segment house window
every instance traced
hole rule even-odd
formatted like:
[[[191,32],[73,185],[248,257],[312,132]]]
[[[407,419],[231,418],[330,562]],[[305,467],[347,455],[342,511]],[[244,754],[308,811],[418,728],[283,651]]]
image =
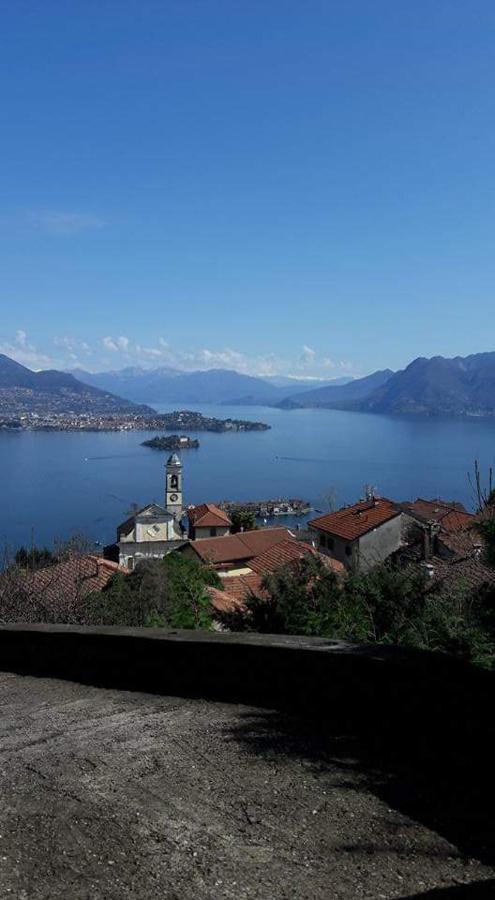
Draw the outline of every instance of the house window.
[[[345,553],[348,557],[352,556],[352,548],[350,545],[346,545],[345,549]]]
[[[217,533],[216,527],[211,527],[210,530],[210,537],[216,537]]]
[[[328,536],[327,537],[327,545],[328,549],[333,551],[334,549],[334,540],[332,537]]]
[[[127,567],[131,572],[134,568],[134,558],[132,557],[128,557],[127,562]]]

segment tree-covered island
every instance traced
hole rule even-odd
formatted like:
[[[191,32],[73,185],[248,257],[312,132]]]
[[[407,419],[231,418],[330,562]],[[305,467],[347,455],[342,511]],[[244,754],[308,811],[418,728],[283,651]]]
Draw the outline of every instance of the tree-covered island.
[[[162,451],[174,451],[186,449],[195,449],[199,448],[200,444],[198,440],[185,435],[181,436],[177,435],[163,436],[156,435],[154,438],[143,441],[141,446],[145,446]]]
[[[236,432],[259,431],[269,430],[271,426],[264,423],[251,421],[233,419],[229,418],[225,419],[220,419],[204,416],[199,412],[187,410],[182,410],[166,414],[162,414],[158,417],[160,421],[161,427],[165,430],[174,430],[183,431],[187,430],[198,431],[223,432],[233,431]]]

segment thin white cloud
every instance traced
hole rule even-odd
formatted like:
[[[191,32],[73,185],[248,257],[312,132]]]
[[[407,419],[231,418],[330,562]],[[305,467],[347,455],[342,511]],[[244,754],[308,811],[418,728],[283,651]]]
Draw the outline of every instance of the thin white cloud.
[[[119,352],[119,347],[116,340],[109,336],[105,336],[101,342],[104,348],[113,352]]]
[[[93,351],[87,342],[76,339],[67,335],[65,336],[57,336],[53,339],[53,343],[58,349],[62,351],[62,358],[61,367],[65,366],[67,359],[70,363],[71,367],[81,368],[88,365],[88,357],[92,356]]]
[[[0,352],[22,364],[30,368],[39,369],[53,367],[54,363],[53,358],[45,353],[38,350],[33,344],[29,342],[27,334],[23,329],[18,329],[13,341],[6,341],[0,342]]]
[[[222,349],[213,349],[205,347],[192,351],[184,351],[173,349],[163,337],[159,337],[156,346],[145,346],[139,343],[134,344],[128,337],[108,335],[101,340],[102,346],[113,354],[119,354],[125,364],[133,363],[147,367],[153,364],[157,364],[185,371],[210,369],[215,368],[233,369],[244,374],[265,376],[292,373],[294,378],[328,378],[328,371],[337,368],[337,364],[328,355],[320,357],[315,349],[307,345],[303,345],[297,358],[282,357],[275,354],[257,355],[250,355],[229,347]],[[346,370],[353,368],[351,363],[338,363],[338,365]]]
[[[20,329],[16,332],[15,344],[21,349],[25,349],[28,347],[27,340],[27,334],[24,330]]]
[[[308,365],[314,362],[316,355],[316,351],[312,348],[306,345],[303,345],[300,361],[302,365]]]
[[[0,351],[33,368],[90,368],[94,371],[122,368],[129,365],[151,368],[160,366],[184,371],[203,370],[217,368],[232,369],[244,374],[258,376],[290,375],[294,379],[309,380],[327,379],[333,370],[356,374],[352,363],[348,361],[334,362],[329,356],[321,355],[313,348],[304,344],[298,354],[283,356],[272,354],[250,354],[228,347],[222,349],[205,347],[186,351],[174,348],[162,337],[158,337],[156,345],[143,345],[124,335],[106,335],[93,344],[87,341],[67,335],[53,337],[53,346],[58,349],[54,357],[32,345],[24,329],[19,329],[14,339],[0,343]]]

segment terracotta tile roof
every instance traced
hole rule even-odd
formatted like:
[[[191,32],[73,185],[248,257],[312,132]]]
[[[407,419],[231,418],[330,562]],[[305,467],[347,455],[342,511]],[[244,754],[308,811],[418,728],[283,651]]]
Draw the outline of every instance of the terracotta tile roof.
[[[449,560],[445,560],[438,557],[433,557],[428,561],[433,567],[433,575],[431,589],[444,594],[452,595],[457,586],[469,591],[474,591],[485,585],[495,586],[495,569],[488,567],[480,559],[470,556]]]
[[[310,527],[350,541],[360,538],[368,532],[400,515],[401,511],[396,504],[385,498],[378,498],[370,501],[363,501],[312,520],[308,523]]]
[[[288,539],[266,550],[262,553],[252,559],[250,566],[254,571],[263,574],[272,572],[280,568],[285,565],[298,561],[308,555],[312,555],[315,551],[311,545],[291,539]]]
[[[241,532],[237,535],[248,548],[253,556],[257,556],[270,548],[283,541],[294,538],[294,534],[289,529],[282,527],[275,527],[271,528],[262,528],[250,531]]]
[[[291,531],[284,528],[268,528],[254,531],[248,531],[233,535],[213,538],[204,538],[191,542],[188,546],[195,551],[202,560],[213,565],[218,565],[239,562],[246,562],[273,546],[292,537]]]
[[[208,503],[204,503],[196,506],[189,507],[187,514],[190,524],[196,527],[232,526],[232,522],[228,515],[216,505]]]
[[[457,532],[440,531],[437,538],[438,543],[442,545],[454,555],[465,557],[474,555],[476,548],[483,548],[483,541],[481,536],[473,529],[464,529]]]
[[[270,548],[263,553],[251,560],[249,565],[256,573],[265,574],[274,572],[283,567],[289,565],[296,563],[308,555],[321,559],[324,565],[339,574],[345,571],[343,564],[338,561],[325,556],[319,553],[308,543],[291,539],[282,542]]]
[[[311,545],[293,540],[287,540],[266,551],[253,559],[248,566],[254,570],[248,574],[222,577],[223,591],[213,588],[209,589],[213,607],[220,612],[230,612],[243,608],[246,598],[253,594],[263,597],[267,596],[263,586],[263,579],[265,575],[275,572],[285,566],[294,564],[309,554],[319,557],[325,566],[333,571],[338,575],[345,573],[345,567],[339,561],[331,559],[318,553]]]
[[[213,587],[208,589],[214,609],[220,612],[231,612],[244,607],[244,603],[247,597],[253,594],[262,595],[263,597],[262,577],[256,573],[246,574],[247,575],[225,577],[222,581],[225,586],[224,591]]]
[[[46,567],[35,572],[27,572],[23,579],[21,589],[26,598],[31,597],[46,607],[69,608],[93,591],[99,591],[103,589],[116,572],[127,573],[127,570],[121,567],[116,563],[93,556],[75,557],[75,558]]]
[[[460,531],[470,526],[474,520],[474,516],[470,513],[466,511],[462,504],[457,504],[448,503],[439,499],[428,500],[420,498],[413,502],[400,503],[400,506],[403,511],[410,514],[424,522],[433,521],[441,525],[441,528],[446,531],[452,533]]]
[[[224,590],[233,596],[239,599],[245,598],[246,594],[259,593],[262,588],[262,576],[254,572],[252,573],[243,575],[229,576],[222,578],[222,582],[224,586]]]

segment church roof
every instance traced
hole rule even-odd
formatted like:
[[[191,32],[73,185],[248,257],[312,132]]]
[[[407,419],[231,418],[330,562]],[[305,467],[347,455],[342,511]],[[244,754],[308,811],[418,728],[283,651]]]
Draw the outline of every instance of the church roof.
[[[170,455],[170,456],[167,462],[167,466],[182,466],[181,460],[180,459],[176,453],[175,452]]]
[[[117,526],[117,539],[119,540],[123,537],[128,536],[132,531],[135,525],[136,519],[147,510],[156,510],[156,514],[170,518],[173,516],[165,507],[155,503],[150,503],[137,510],[127,519],[122,523]]]

